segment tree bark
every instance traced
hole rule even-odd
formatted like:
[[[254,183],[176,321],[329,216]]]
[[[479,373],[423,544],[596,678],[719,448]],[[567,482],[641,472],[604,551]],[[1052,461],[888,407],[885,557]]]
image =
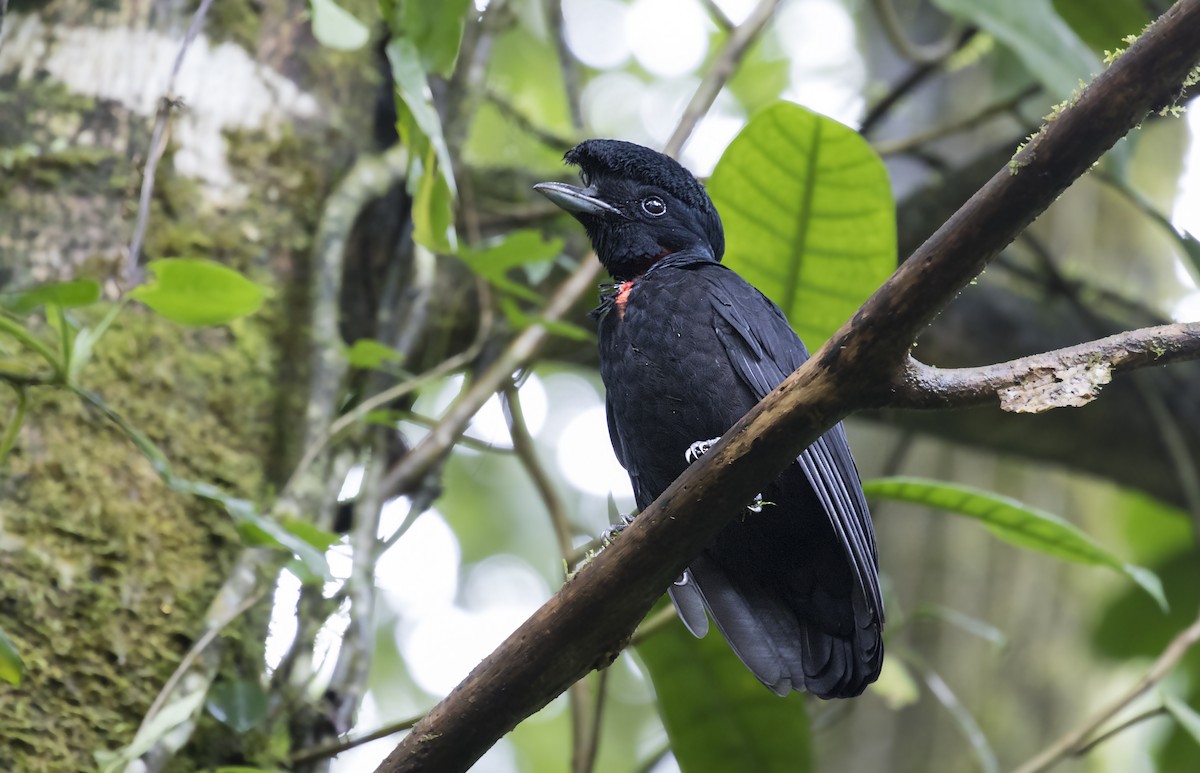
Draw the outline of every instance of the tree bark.
[[[132,305],[121,313],[80,380],[159,445],[181,477],[212,483],[259,502],[280,484],[281,460],[296,457],[295,416],[302,412],[306,318],[306,267],[322,200],[370,129],[379,71],[371,50],[335,55],[312,41],[304,2],[218,3],[179,71],[178,94],[148,213],[144,258],[205,257],[225,263],[280,291],[258,315],[219,329],[189,330]],[[210,603],[243,547],[227,513],[207,502],[172,493],[128,439],[66,390],[33,387],[28,416],[0,480],[0,622],[27,664],[21,686],[0,688],[0,770],[80,771],[95,767],[94,753],[128,744],[151,703],[203,626]],[[8,10],[0,56],[0,88],[6,95],[0,122],[0,151],[8,167],[0,181],[0,290],[14,290],[45,280],[96,278],[115,297],[131,236],[152,125],[194,4],[57,2]],[[209,717],[200,721],[197,740],[172,762],[173,770],[194,770],[253,759],[265,749],[240,746],[239,736]],[[224,679],[258,678],[266,629],[265,606],[258,607],[223,640],[219,668]],[[90,306],[76,314],[82,324],[95,324],[105,310]],[[13,402],[5,389],[0,414],[7,417]],[[3,339],[0,356],[15,353]]]

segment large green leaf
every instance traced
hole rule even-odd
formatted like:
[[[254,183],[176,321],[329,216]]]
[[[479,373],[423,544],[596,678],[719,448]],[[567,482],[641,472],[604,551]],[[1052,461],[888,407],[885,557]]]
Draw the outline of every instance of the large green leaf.
[[[1054,8],[1062,19],[1095,51],[1100,52],[1123,47],[1123,39],[1126,35],[1139,33],[1150,20],[1143,0],[1053,0]]]
[[[1050,0],[934,0],[935,4],[943,10],[980,27],[1013,51],[1021,60],[1028,72],[1060,100],[1068,99],[1079,87],[1102,69],[1100,60],[1056,12]],[[1110,0],[1090,5],[1104,4]]]
[[[896,477],[864,481],[863,488],[867,496],[922,505],[980,521],[998,537],[1017,546],[1031,548],[1068,561],[1110,568],[1126,575],[1153,597],[1165,611],[1167,605],[1161,582],[1153,572],[1124,562],[1097,544],[1078,528],[1055,515],[996,494],[966,486],[919,478]]]
[[[202,259],[171,258],[150,261],[147,267],[154,276],[153,282],[134,288],[129,295],[174,322],[196,326],[220,325],[254,312],[262,305],[263,293],[259,287],[236,271],[214,261]]]
[[[726,263],[780,305],[810,349],[816,350],[860,305],[897,266],[894,206],[886,170],[876,154],[854,130],[792,103],[779,103],[756,115],[726,150],[708,182],[708,189],[722,217],[726,231]]]
[[[808,714],[803,699],[795,695],[782,700],[757,680],[736,657],[715,629],[703,639],[695,639],[679,622],[673,622],[636,647],[653,681],[661,714],[675,756],[683,773],[743,771],[801,773],[814,769]]]

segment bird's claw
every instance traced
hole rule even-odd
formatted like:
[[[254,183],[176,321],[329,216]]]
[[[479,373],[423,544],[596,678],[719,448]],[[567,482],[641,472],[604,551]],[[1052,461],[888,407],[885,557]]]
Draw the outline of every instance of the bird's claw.
[[[717,437],[708,440],[694,441],[684,453],[685,459],[689,464],[694,462],[709,451],[721,438]]]
[[[615,539],[625,528],[633,522],[634,516],[626,514],[621,516],[620,523],[611,526],[603,531],[600,536],[602,545],[606,546],[612,543]]]

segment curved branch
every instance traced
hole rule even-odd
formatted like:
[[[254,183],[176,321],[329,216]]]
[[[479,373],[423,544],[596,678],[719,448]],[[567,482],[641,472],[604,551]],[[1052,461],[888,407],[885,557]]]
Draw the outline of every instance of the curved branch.
[[[1079,727],[1071,731],[1034,758],[1019,767],[1015,773],[1038,773],[1052,767],[1067,757],[1077,753],[1090,746],[1086,741],[1099,727],[1148,690],[1163,680],[1190,649],[1200,642],[1200,617],[1175,637],[1142,678],[1123,693],[1089,718]]]
[[[919,44],[909,38],[892,0],[871,0],[878,14],[881,24],[887,36],[899,54],[912,62],[923,65],[937,63],[954,51],[962,31],[962,23],[954,19],[939,41],[931,44]]]
[[[1067,406],[1080,406],[1094,399],[1102,386],[1110,381],[1112,375],[1152,365],[1163,365],[1200,358],[1200,323],[1176,323],[1121,333],[1094,341],[985,367],[942,369],[929,366],[909,357],[905,366],[892,383],[887,406],[902,408],[962,408],[1000,402],[1001,407],[1009,411],[1031,413]]]
[[[840,330],[807,362],[740,420],[698,463],[692,465],[609,546],[526,621],[417,725],[377,770],[381,772],[465,770],[506,731],[543,706],[592,669],[608,666],[656,599],[727,522],[805,448],[849,412],[886,403],[891,374],[902,368],[915,335],[1008,243],[1149,111],[1171,103],[1200,54],[1200,0],[1180,0],[1070,106],[1018,153],[1011,168],[1002,169],[890,278]]]

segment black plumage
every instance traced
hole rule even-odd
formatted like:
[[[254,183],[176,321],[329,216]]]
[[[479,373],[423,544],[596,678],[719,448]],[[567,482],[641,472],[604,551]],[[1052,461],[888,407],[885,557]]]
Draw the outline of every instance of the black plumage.
[[[686,169],[665,155],[628,142],[589,139],[568,152],[565,160],[580,167],[584,188],[558,183],[542,183],[536,188],[582,222],[602,262],[617,282],[598,308],[601,374],[605,384],[609,429],[616,456],[629,473],[639,508],[647,506],[687,467],[687,450],[697,441],[715,440],[809,356],[778,306],[722,263],[724,237],[720,219],[705,190]],[[777,694],[803,689],[824,698],[856,696],[878,676],[883,654],[881,630],[884,619],[871,521],[845,435],[840,423],[813,444],[761,494],[763,502],[727,526],[669,590],[686,626],[698,637],[707,633],[709,614],[746,667]]]

